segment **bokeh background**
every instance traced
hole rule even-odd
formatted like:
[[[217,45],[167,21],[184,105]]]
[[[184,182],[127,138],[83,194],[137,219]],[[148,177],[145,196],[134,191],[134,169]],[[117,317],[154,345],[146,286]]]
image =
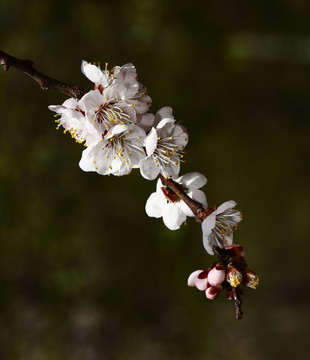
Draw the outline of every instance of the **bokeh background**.
[[[0,23],[1,49],[17,57],[33,59],[36,68],[55,78],[90,89],[92,85],[80,72],[80,60],[108,62],[112,66],[132,62],[137,66],[140,81],[146,85],[153,100],[153,112],[166,105],[173,107],[175,118],[187,127],[190,140],[182,172],[199,171],[208,177],[205,189],[210,206],[234,199],[245,216],[234,239],[247,248],[249,266],[260,275],[261,283],[256,292],[248,288],[243,297],[244,320],[234,320],[234,306],[222,295],[215,301],[207,301],[202,293],[186,286],[188,274],[199,268],[204,268],[214,261],[203,249],[199,226],[192,220],[178,231],[168,231],[160,219],[148,218],[144,210],[145,202],[157,183],[144,180],[137,171],[121,178],[85,173],[78,168],[82,147],[60,131],[56,131],[53,115],[46,107],[51,104],[61,104],[67,97],[53,90],[43,91],[28,77],[13,68],[7,74],[0,68],[0,238],[0,358],[6,360],[114,360],[289,359],[307,354],[310,321],[309,304],[309,180],[310,6],[307,0],[198,1],[130,0],[122,1],[0,0]]]

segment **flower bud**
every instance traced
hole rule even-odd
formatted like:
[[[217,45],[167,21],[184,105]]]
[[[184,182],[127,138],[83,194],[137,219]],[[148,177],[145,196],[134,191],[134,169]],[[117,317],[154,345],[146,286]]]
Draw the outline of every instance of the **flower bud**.
[[[229,264],[227,268],[227,274],[226,279],[229,284],[233,287],[236,287],[241,283],[242,279],[242,275],[240,271],[236,267],[231,264]]]
[[[218,286],[222,284],[225,279],[226,275],[226,269],[225,265],[221,262],[218,262],[210,271],[208,275],[208,281],[210,285],[214,286]]]
[[[206,290],[208,283],[208,278],[207,280],[209,270],[197,270],[190,274],[190,275],[188,279],[188,286],[196,286],[197,289],[201,291],[202,291]]]
[[[207,288],[205,292],[207,298],[212,300],[216,298],[220,293],[222,289],[222,286],[211,286]]]
[[[242,281],[244,285],[251,288],[256,289],[259,283],[259,279],[257,275],[251,270],[249,270],[249,269],[245,271],[243,275],[243,281]]]

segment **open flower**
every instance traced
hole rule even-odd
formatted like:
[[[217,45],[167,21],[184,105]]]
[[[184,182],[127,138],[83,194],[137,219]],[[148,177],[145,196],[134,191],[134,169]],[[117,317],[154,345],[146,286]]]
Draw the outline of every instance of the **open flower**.
[[[91,81],[95,84],[95,88],[103,89],[116,83],[124,83],[129,88],[134,87],[138,88],[139,84],[137,78],[136,69],[134,65],[130,63],[126,64],[122,66],[116,66],[109,70],[108,67],[108,63],[105,64],[105,68],[101,70],[100,64],[96,65],[83,60],[81,66],[81,70],[84,75]]]
[[[145,133],[143,129],[135,125],[116,125],[111,130],[104,138],[84,150],[79,165],[83,171],[94,171],[102,175],[113,175],[122,176],[130,173],[132,168],[138,167],[139,162],[145,155],[143,148],[143,142],[145,137]]]
[[[90,97],[95,96],[94,103],[97,109],[91,109],[86,115],[91,118],[90,120],[99,119],[99,122],[104,122],[107,116],[107,124],[112,124],[121,123],[124,121],[117,121],[124,119],[125,123],[131,122],[135,122],[135,114],[142,114],[147,112],[151,103],[151,99],[147,94],[147,89],[137,80],[136,67],[132,64],[126,64],[122,66],[116,66],[111,70],[107,70],[107,63],[104,70],[97,66],[89,63],[83,60],[81,68],[84,75],[95,84],[95,90],[98,90],[102,97],[100,97],[94,93],[91,93]],[[89,95],[82,100],[82,106],[85,105],[91,106],[92,101],[89,101]],[[129,112],[124,110],[126,106],[134,107],[134,111],[130,110],[128,115],[132,117],[132,120],[125,115]],[[96,111],[94,116],[91,110]],[[122,114],[123,110],[124,111],[124,117]],[[115,104],[115,109],[112,108]],[[98,98],[100,98],[98,105]]]
[[[206,250],[209,254],[213,255],[213,245],[218,246],[222,248],[227,245],[231,245],[233,241],[233,231],[237,226],[237,225],[242,219],[241,212],[233,208],[237,205],[235,201],[227,201],[221,205],[215,210],[208,210],[209,212],[212,211],[204,220],[202,223],[203,239],[203,243]]]
[[[148,180],[154,180],[160,172],[165,178],[171,178],[177,176],[180,170],[180,161],[183,156],[182,153],[188,141],[188,135],[184,127],[175,124],[175,121],[172,115],[171,108],[162,108],[159,112],[159,116],[155,114],[155,124],[157,123],[156,127],[153,127],[145,139],[145,145],[147,157],[140,162],[140,169],[141,175]]]
[[[163,185],[160,179],[157,180],[156,192],[152,193],[148,199],[146,205],[146,212],[148,216],[158,218],[162,217],[165,225],[171,230],[179,229],[181,225],[185,222],[187,216],[191,217],[195,216],[189,208],[171,189]],[[193,172],[184,175],[175,180],[183,189],[188,196],[198,202],[200,202],[206,209],[207,205],[206,195],[198,189],[206,184],[207,180],[201,173]]]
[[[98,141],[101,137],[96,130],[92,124],[88,122],[83,111],[79,108],[79,104],[77,100],[73,98],[69,98],[61,105],[50,105],[48,108],[52,111],[56,112],[57,119],[55,120],[58,124],[57,129],[61,126],[65,129],[64,132],[68,131],[75,140],[80,143],[85,142],[86,145],[89,145],[94,142]]]

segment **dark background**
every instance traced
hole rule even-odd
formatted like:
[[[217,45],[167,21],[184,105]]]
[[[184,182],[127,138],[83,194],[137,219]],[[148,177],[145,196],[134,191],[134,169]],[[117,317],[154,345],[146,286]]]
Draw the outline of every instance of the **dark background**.
[[[309,332],[309,173],[310,6],[307,0],[197,1],[132,0],[122,1],[42,1],[0,0],[0,48],[14,56],[34,60],[36,68],[55,78],[90,89],[92,85],[80,72],[81,60],[107,62],[112,66],[132,62],[137,66],[140,81],[146,85],[153,100],[153,112],[166,105],[173,107],[175,118],[187,127],[190,140],[181,172],[198,171],[208,176],[208,183],[204,189],[210,206],[234,199],[244,216],[234,240],[247,248],[249,266],[259,274],[261,283],[256,292],[248,288],[243,295],[245,318],[235,322],[233,304],[222,295],[215,301],[207,301],[199,291],[187,287],[187,277],[194,270],[206,267],[215,260],[203,250],[200,227],[192,219],[178,231],[169,231],[160,220],[147,217],[143,206],[157,183],[144,180],[137,171],[120,178],[81,172],[78,165],[83,147],[55,128],[53,114],[46,106],[61,103],[67,98],[54,90],[42,91],[32,79],[12,68],[7,74],[0,68],[0,218],[0,358],[7,360],[105,360],[260,359],[293,359],[307,354]]]

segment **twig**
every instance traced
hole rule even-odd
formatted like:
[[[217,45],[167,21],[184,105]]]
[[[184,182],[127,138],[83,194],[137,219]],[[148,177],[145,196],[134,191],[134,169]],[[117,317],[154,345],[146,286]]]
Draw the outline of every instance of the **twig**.
[[[11,66],[22,71],[36,81],[42,89],[47,89],[52,88],[77,99],[79,99],[86,93],[80,86],[76,85],[69,84],[56,80],[45,75],[33,68],[33,62],[29,60],[22,60],[14,57],[0,50],[0,63],[3,67],[5,71],[8,71]]]
[[[243,315],[243,310],[242,312],[241,306],[242,302],[237,288],[233,287],[232,288],[232,289],[234,301],[236,313],[236,320],[238,320],[242,319]]]
[[[179,198],[185,202],[192,211],[199,222],[202,222],[206,217],[206,212],[205,210],[199,202],[197,202],[189,197],[184,191],[176,182],[171,179],[167,179],[163,176],[160,173],[159,176],[163,184],[164,185],[170,188]]]

